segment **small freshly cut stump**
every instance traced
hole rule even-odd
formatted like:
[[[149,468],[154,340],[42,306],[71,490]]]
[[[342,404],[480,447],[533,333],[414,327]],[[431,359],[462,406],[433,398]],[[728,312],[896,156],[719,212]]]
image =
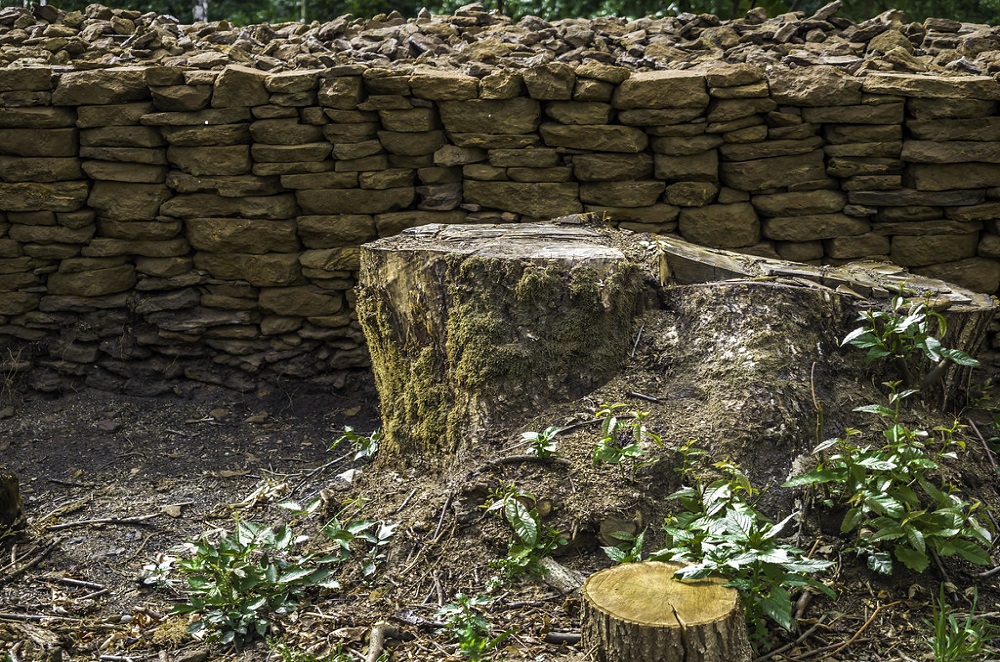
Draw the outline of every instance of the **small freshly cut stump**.
[[[668,563],[646,562],[620,565],[592,574],[583,586],[582,649],[592,651],[599,662],[748,662],[752,657],[737,591],[722,585],[724,580],[712,578],[699,580],[677,580],[674,575],[682,566]]]
[[[524,420],[531,411],[556,402],[572,400],[602,384],[619,371],[633,343],[633,322],[640,300],[642,278],[638,269],[603,233],[580,226],[526,225],[430,225],[409,229],[397,235],[362,246],[357,309],[370,351],[375,382],[380,395],[384,436],[382,461],[446,458],[458,449],[476,443],[484,431]]]

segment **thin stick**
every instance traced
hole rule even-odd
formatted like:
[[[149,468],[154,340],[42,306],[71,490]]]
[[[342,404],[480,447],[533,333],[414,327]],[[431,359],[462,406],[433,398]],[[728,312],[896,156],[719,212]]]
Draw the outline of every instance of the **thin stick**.
[[[417,492],[417,488],[414,488],[407,496],[402,503],[392,514],[397,514],[406,508],[412,498]]]
[[[319,472],[324,470],[335,464],[336,464],[345,460],[352,455],[353,451],[352,451],[326,463],[312,470],[294,487],[290,491],[288,496],[290,497],[294,494]]]
[[[432,543],[437,542],[439,534],[441,530],[446,512],[452,500],[452,495],[449,494],[443,506],[435,532],[432,538]]]
[[[982,443],[995,474],[1000,473],[994,455],[984,437],[972,419],[968,418],[968,422]]]
[[[45,527],[45,531],[56,531],[76,527],[105,524],[124,525],[138,524],[143,523],[160,515],[159,513],[145,515],[129,518],[102,518],[62,523]]]
[[[836,647],[825,655],[830,656],[835,655],[855,642],[858,638],[874,620],[879,613],[884,610],[900,604],[902,601],[895,601],[885,605],[881,605],[875,609],[871,615],[859,629],[850,639]],[[808,652],[805,656],[809,656],[823,650],[822,648],[815,651]]]
[[[40,577],[41,581],[49,583],[56,583],[70,586],[87,588],[97,590],[104,589],[105,586],[97,583],[69,578],[63,577]]]
[[[980,578],[988,578],[1000,574],[1000,565],[991,569],[977,574],[976,576]]]
[[[662,401],[658,398],[640,393],[639,392],[629,391],[627,395],[646,401],[653,402],[660,402]]]
[[[28,614],[16,613],[0,613],[0,620],[10,620],[28,622],[42,622],[50,620],[59,621],[68,621],[79,622],[81,619],[49,615]]]
[[[821,625],[825,618],[823,614],[815,624],[803,633],[795,640],[754,659],[753,662],[763,662],[800,644],[812,635]]]
[[[644,321],[640,327],[639,331],[638,331],[636,339],[632,349],[630,357],[634,357],[644,329]]]

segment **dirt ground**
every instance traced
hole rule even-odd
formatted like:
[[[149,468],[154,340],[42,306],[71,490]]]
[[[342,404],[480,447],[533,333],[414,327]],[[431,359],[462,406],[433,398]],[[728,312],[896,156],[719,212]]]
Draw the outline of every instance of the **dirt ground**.
[[[719,458],[742,451],[756,480],[768,481],[769,464],[812,447],[811,434],[780,453],[746,425],[761,413],[727,410],[738,393],[718,399],[711,393],[717,370],[711,347],[677,344],[678,312],[665,311],[648,316],[624,375],[579,401],[531,413],[483,446],[463,449],[454,457],[419,463],[355,460],[347,448],[327,449],[347,424],[366,434],[377,428],[377,395],[364,376],[338,394],[289,386],[246,395],[215,389],[195,390],[184,397],[147,399],[97,392],[69,393],[55,399],[20,394],[0,424],[0,461],[20,476],[28,525],[22,534],[0,540],[0,652],[8,651],[12,660],[166,660],[311,660],[288,651],[307,651],[318,660],[365,660],[373,628],[384,623],[392,635],[386,649],[394,660],[460,660],[454,640],[441,630],[438,608],[459,593],[480,594],[511,539],[510,527],[481,508],[495,489],[514,484],[545,504],[546,524],[567,533],[572,542],[556,552],[559,564],[585,575],[612,564],[599,548],[610,521],[647,530],[646,553],[662,546],[661,518],[675,506],[664,498],[679,487],[677,445],[696,438]],[[311,536],[304,548],[322,552],[331,546],[317,530],[334,516],[342,521],[368,519],[395,525],[395,532],[372,576],[365,578],[358,563],[345,566],[340,591],[316,591],[296,614],[276,621],[269,638],[238,652],[187,636],[188,617],[166,615],[183,598],[179,583],[143,584],[143,568],[177,555],[176,546],[219,527],[231,529],[237,517],[265,523],[294,522],[297,533]],[[996,616],[1000,606],[997,576],[979,577],[983,569],[952,558],[920,575],[900,569],[890,578],[873,575],[840,551],[843,542],[818,510],[797,531],[799,546],[837,564],[821,577],[840,593],[836,601],[817,596],[803,606],[796,632],[775,631],[762,660],[928,660],[930,601],[943,579],[954,587],[960,612],[969,606],[973,587],[979,589],[979,610]],[[580,601],[541,582],[529,580],[499,591],[485,612],[494,633],[512,631],[497,660],[579,661],[592,659],[578,644]],[[663,435],[664,446],[645,449],[652,464],[633,473],[590,462],[595,439],[594,410],[613,401],[650,411],[649,427]],[[953,470],[967,497],[981,500],[990,513],[1000,513],[1000,482],[983,443],[968,433],[968,452]],[[583,424],[558,437],[561,463],[517,460],[521,431]],[[849,408],[874,395],[864,382],[823,389],[831,410]],[[806,419],[786,435],[796,436],[816,425],[785,401],[781,420],[768,421],[777,430],[796,417]],[[286,500],[305,503],[318,496],[323,505],[310,515],[295,516],[275,505]],[[349,482],[342,475],[352,467],[363,471]],[[792,502],[790,497],[774,501],[776,509]],[[985,412],[971,414],[985,426]]]

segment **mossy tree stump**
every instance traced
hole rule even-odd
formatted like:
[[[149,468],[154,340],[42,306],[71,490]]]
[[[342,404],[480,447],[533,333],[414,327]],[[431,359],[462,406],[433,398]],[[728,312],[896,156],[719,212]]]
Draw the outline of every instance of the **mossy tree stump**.
[[[743,613],[735,589],[723,586],[724,580],[713,578],[692,581],[676,579],[673,574],[683,566],[668,563],[647,562],[620,565],[592,574],[583,586],[582,649],[593,652],[598,662],[749,662],[751,654]]]
[[[472,442],[488,427],[515,424],[546,404],[575,399],[605,382],[620,369],[633,341],[633,320],[639,306],[643,280],[638,268],[600,232],[577,226],[543,225],[427,225],[362,246],[357,309],[371,354],[373,371],[381,401],[385,461],[447,455]]]

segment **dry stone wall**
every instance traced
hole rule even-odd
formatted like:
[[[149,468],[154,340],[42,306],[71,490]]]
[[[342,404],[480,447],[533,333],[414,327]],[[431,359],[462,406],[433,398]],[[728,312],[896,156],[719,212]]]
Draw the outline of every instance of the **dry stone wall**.
[[[709,62],[681,68],[626,67],[586,57],[578,62],[549,61],[518,67],[441,68],[329,62],[323,67],[273,71],[237,64],[215,69],[176,65],[70,67],[21,61],[0,70],[0,332],[5,374],[23,370],[34,388],[53,391],[79,384],[143,394],[161,393],[185,381],[217,383],[248,390],[263,382],[288,378],[336,386],[369,360],[352,307],[359,244],[427,223],[514,223],[596,211],[624,229],[677,234],[696,243],[817,264],[879,258],[986,293],[1000,288],[1000,85],[993,76],[865,70],[849,72],[835,66]]]

